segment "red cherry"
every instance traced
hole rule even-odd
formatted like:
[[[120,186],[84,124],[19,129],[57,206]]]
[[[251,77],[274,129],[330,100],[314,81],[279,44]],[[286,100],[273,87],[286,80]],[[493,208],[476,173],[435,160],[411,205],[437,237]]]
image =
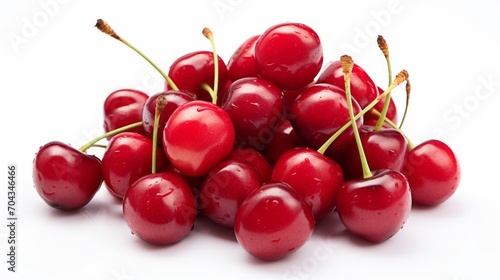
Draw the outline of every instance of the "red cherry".
[[[261,153],[256,150],[252,148],[239,147],[235,147],[226,158],[226,160],[239,160],[249,162],[256,169],[258,173],[262,183],[266,183],[270,181],[272,171],[272,167],[267,160]]]
[[[402,171],[408,179],[412,193],[412,196],[414,204],[427,205],[431,206],[441,204],[450,198],[455,192],[460,183],[461,175],[461,169],[458,159],[450,147],[440,140],[432,139],[421,143],[409,151]]]
[[[302,88],[312,82],[321,69],[323,61],[323,52],[321,42],[317,33],[310,27],[304,24],[298,23],[281,23],[273,26],[267,29],[258,39],[255,46],[255,59],[259,76],[275,84],[279,87],[285,90]]]
[[[316,151],[309,148],[294,148],[286,152],[279,158],[274,166],[271,178],[272,182],[284,182],[288,184],[297,191],[311,208],[316,221],[318,222],[335,208],[336,198],[338,190],[344,182],[344,178],[342,169],[340,165],[331,159]]]
[[[34,159],[33,164],[32,175],[35,188],[38,193],[41,197],[49,206],[62,210],[71,210],[78,209],[88,204],[93,198],[103,182],[103,175],[101,169],[101,161],[95,156],[86,154],[66,144],[57,141],[53,141],[41,146]]]
[[[361,143],[365,152],[368,163],[371,169],[375,170],[382,169],[390,169],[398,171],[401,171],[408,151],[408,144],[405,136],[399,130],[387,128],[379,131],[367,131],[360,134]],[[359,155],[359,149],[354,141],[346,150],[343,155],[344,159],[343,167],[345,174],[346,180],[355,179],[363,178],[363,171]]]
[[[104,153],[102,160],[102,167],[105,184],[109,190],[119,197],[123,198],[130,185],[140,178],[152,172],[152,153],[153,145],[152,140],[145,136],[140,134],[129,132],[123,132],[112,137]],[[161,150],[157,150],[156,155],[156,166],[157,170],[164,170],[167,163],[167,159]]]
[[[265,149],[263,153],[266,158],[271,165],[274,166],[279,157],[284,153],[290,149],[297,147],[304,147],[305,145],[301,138],[296,133],[288,119],[284,119],[280,121],[280,122],[274,132],[274,136],[271,140],[271,142],[267,144]]]
[[[258,72],[256,67],[255,58],[255,44],[260,35],[254,35],[243,42],[232,55],[228,61],[227,65],[228,75],[229,80],[235,81],[241,78],[248,77],[258,77]]]
[[[358,65],[354,63],[352,70],[350,81],[350,84],[352,96],[358,103],[361,108],[364,108],[379,95],[379,90],[369,75]],[[345,90],[344,76],[340,59],[328,64],[318,78],[316,83],[326,83],[335,85]]]
[[[278,182],[266,184],[249,194],[240,206],[235,219],[234,228],[235,234],[238,242],[247,252],[255,257],[266,260],[273,260],[282,258],[297,251],[307,242],[312,234],[315,224],[314,218],[311,209],[297,192],[286,183]]]
[[[184,55],[175,60],[170,67],[168,75],[175,83],[179,90],[195,93],[198,100],[212,101],[212,98],[209,93],[203,87],[204,83],[208,85],[213,89],[214,85],[214,56],[212,52],[206,51],[196,51]],[[227,68],[225,62],[218,56],[219,73],[218,84],[223,86],[227,80]],[[166,86],[167,90],[171,89],[167,84]],[[221,94],[220,89],[218,94]]]
[[[234,145],[235,137],[235,131],[230,117],[223,109],[211,103],[199,100],[195,100],[184,104],[174,111],[165,126],[163,133],[163,144],[166,155],[172,164],[180,171],[188,176],[196,177],[205,175],[220,162],[230,153]]]
[[[166,122],[175,109],[176,109],[181,105],[188,102],[196,99],[195,95],[190,93],[171,90],[164,92],[160,93],[150,96],[143,106],[142,116],[142,120],[143,126],[145,132],[148,137],[152,138],[153,134],[155,113],[156,107],[156,103],[159,96],[164,96],[167,102],[165,107],[161,113],[158,127],[158,131],[162,132],[164,128]],[[158,132],[158,142],[161,146],[162,140],[162,134]]]
[[[172,244],[181,240],[186,237],[193,227],[197,212],[195,198],[189,186],[182,178],[175,174],[168,172],[162,172],[158,173],[150,174],[140,178],[132,184],[126,193],[123,202],[123,214],[126,222],[133,234],[145,241],[153,244],[162,245]]]
[[[322,146],[332,135],[350,120],[345,91],[337,86],[326,84],[315,84],[303,90],[301,94],[296,98],[290,109],[289,119],[294,129],[301,139],[310,147],[316,150]],[[324,154],[333,158],[354,141],[354,132],[352,127],[348,127],[330,146]],[[358,113],[362,110],[354,98],[353,100],[354,114]],[[356,121],[358,129],[362,126],[363,117]]]
[[[143,107],[149,97],[147,94],[141,91],[132,89],[121,89],[115,91],[108,95],[104,102],[104,131],[107,132],[134,123],[142,121],[142,113]],[[128,130],[130,131],[145,135],[147,135],[141,126]],[[111,137],[107,137],[108,141]]]
[[[402,228],[408,217],[411,209],[412,201],[410,189],[408,182],[405,176],[399,172],[388,169],[374,171],[372,177],[364,179],[346,181],[344,185],[339,189],[337,196],[337,212],[342,222],[349,231],[354,234],[369,241],[377,243],[383,242],[393,236]]]
[[[281,119],[283,119],[284,107],[283,95],[281,90],[273,84],[261,78],[242,78],[233,82],[225,95],[224,100],[221,106],[227,113],[230,117],[235,128],[236,135],[235,146],[251,147],[261,152],[273,136],[274,130]]]
[[[261,179],[257,171],[249,162],[240,160],[224,160],[211,170],[204,180],[200,190],[200,202],[202,211],[213,221],[220,225],[231,228],[234,226],[234,221],[238,208],[245,198],[254,190],[261,186]]]

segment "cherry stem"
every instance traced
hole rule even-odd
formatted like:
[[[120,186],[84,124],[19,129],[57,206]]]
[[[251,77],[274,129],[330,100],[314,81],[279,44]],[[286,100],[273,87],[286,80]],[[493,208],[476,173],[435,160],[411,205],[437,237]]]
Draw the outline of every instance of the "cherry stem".
[[[406,99],[405,110],[401,121],[399,127],[399,129],[401,129],[406,118],[409,106],[410,95],[411,89],[411,84],[409,80],[407,80],[406,83],[406,88],[405,86],[406,92]]]
[[[149,64],[155,68],[162,77],[164,77],[168,84],[172,89],[177,91],[179,90],[178,88],[172,80],[151,60],[144,54],[139,50],[127,41],[121,37],[110,27],[108,23],[101,19],[98,19],[95,25],[96,29],[97,28],[104,33],[116,39],[124,44],[130,48],[146,60]]]
[[[159,123],[161,115],[162,112],[167,104],[167,101],[165,96],[160,94],[156,100],[156,103],[154,120],[152,142],[152,168],[151,173],[156,173],[156,165],[157,157],[156,157],[158,145],[158,137]]]
[[[358,113],[353,119],[357,120],[375,107],[377,103],[396,87],[409,78],[408,72],[406,70],[402,70],[395,78],[391,85],[382,93],[369,104]],[[332,135],[317,151],[323,155],[330,145],[347,129],[352,125],[350,121],[345,124]]]
[[[392,82],[392,68],[389,56],[389,52],[388,45],[385,39],[384,39],[380,34],[377,39],[377,42],[380,49],[384,55],[387,64],[388,74],[388,81],[389,87]],[[391,92],[389,92],[386,97],[384,105],[380,115],[374,128],[374,131],[377,131],[381,130],[383,124],[390,104],[391,94]]]
[[[407,140],[409,149],[412,150],[414,147],[414,145],[408,136],[404,133],[403,132],[393,121],[387,118],[385,119],[385,123],[389,124],[390,126],[396,130],[400,131],[405,137]],[[378,110],[374,109],[371,112],[376,115],[378,116],[382,115],[381,114]]]
[[[78,151],[85,152],[91,147],[95,146],[96,143],[105,138],[113,136],[117,134],[142,125],[142,121],[123,126],[119,128],[110,131],[92,140],[78,149],[80,150]]]
[[[341,62],[344,75],[344,79],[346,96],[347,102],[350,118],[350,120],[354,134],[355,139],[358,149],[362,167],[363,172],[363,176],[365,179],[369,178],[373,176],[370,170],[369,166],[360,137],[355,118],[354,113],[352,102],[351,92],[350,87],[350,78],[352,70],[354,63],[351,57],[347,55],[343,55],[341,58]]]
[[[205,27],[202,32],[205,37],[210,41],[212,48],[213,52],[214,66],[214,85],[212,90],[208,85],[203,84],[203,88],[209,92],[212,98],[212,102],[213,104],[217,104],[217,100],[219,72],[218,58],[214,39],[212,31],[208,28]],[[209,89],[206,88],[208,87]]]

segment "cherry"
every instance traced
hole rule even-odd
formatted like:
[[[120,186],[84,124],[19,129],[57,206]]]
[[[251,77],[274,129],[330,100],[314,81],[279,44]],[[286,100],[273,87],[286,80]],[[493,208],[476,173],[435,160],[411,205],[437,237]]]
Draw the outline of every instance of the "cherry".
[[[261,179],[256,169],[247,161],[230,159],[223,161],[213,168],[205,178],[200,189],[200,203],[202,211],[212,220],[220,225],[230,228],[234,227],[234,220],[238,209],[243,200],[254,190],[261,186]]]
[[[373,170],[384,169],[390,169],[398,171],[401,171],[407,155],[408,147],[407,139],[400,130],[386,128],[386,129],[378,131],[368,131],[360,135],[361,142],[366,154],[368,164]],[[346,150],[344,154],[344,162],[343,167],[346,180],[347,179],[358,179],[363,177],[363,173],[358,148],[354,141]]]
[[[175,110],[167,121],[163,133],[163,146],[166,154],[172,165],[180,171],[188,176],[196,177],[206,175],[211,169],[225,158],[231,151],[234,145],[235,137],[235,131],[230,117],[223,109],[211,103],[199,100],[195,100],[184,104],[180,106]]]
[[[229,115],[235,128],[236,135],[235,146],[250,147],[262,152],[273,136],[274,130],[279,122],[283,117],[284,110],[283,95],[281,89],[264,79],[248,77],[233,81],[225,96],[221,106]]]
[[[274,182],[265,184],[248,195],[239,208],[237,212],[234,224],[234,231],[238,242],[248,253],[257,258],[268,260],[274,260],[282,258],[297,251],[308,241],[312,234],[315,224],[314,218],[310,208],[296,191],[287,184],[282,182]]]
[[[100,159],[93,155],[89,155],[66,144],[58,141],[52,141],[40,147],[33,161],[33,168],[32,173],[34,185],[36,190],[43,200],[50,206],[62,210],[73,210],[81,208],[89,203],[99,189],[103,181],[103,174],[101,170],[101,163]]]
[[[411,209],[412,203],[410,188],[408,181],[404,175],[396,170],[388,169],[380,169],[372,173],[369,166],[361,139],[358,130],[354,130],[355,139],[362,167],[363,175],[362,179],[347,180],[342,187],[338,190],[337,199],[337,212],[341,221],[350,232],[365,239],[376,243],[385,241],[394,235],[402,228],[408,217]],[[354,64],[351,57],[344,54],[341,58],[342,67],[351,123],[352,127],[356,127],[350,87],[350,77]]]
[[[403,226],[409,215],[411,208],[412,202],[410,187],[405,176],[399,172],[388,169],[374,171],[373,176],[368,179],[363,178],[355,180],[349,180],[338,190],[337,197],[337,212],[342,222],[350,232],[360,237],[372,242],[379,243],[388,239],[397,233]]]
[[[258,77],[258,73],[255,61],[255,44],[260,35],[255,35],[250,37],[241,44],[231,56],[227,63],[228,77],[229,80],[234,81],[246,77]]]
[[[458,159],[450,147],[442,141],[435,139],[430,139],[410,149],[403,167],[402,172],[408,179],[411,189],[413,202],[416,204],[431,206],[441,204],[450,198],[455,192],[460,183],[461,175],[461,169]]]
[[[334,209],[338,190],[344,182],[344,178],[342,169],[340,165],[331,159],[316,151],[309,148],[300,147],[302,148],[294,148],[287,151],[279,158],[274,166],[271,178],[271,182],[284,182],[288,184],[301,195],[304,200],[311,208],[316,222],[320,220]]]
[[[340,87],[329,84],[315,84],[306,88],[302,92],[295,100],[290,108],[289,119],[294,129],[301,139],[310,147],[317,150],[332,135],[350,120],[347,103],[344,90]],[[329,147],[325,154],[333,158],[350,144],[354,139],[353,129],[349,126]],[[362,110],[354,99],[353,101],[354,112],[358,113]],[[356,122],[358,130],[361,127],[363,119],[359,118]]]
[[[235,147],[229,154],[226,158],[226,160],[240,160],[248,162],[256,169],[258,173],[262,183],[266,183],[270,180],[272,171],[272,167],[264,156],[263,154],[252,148],[239,147]]]
[[[270,165],[274,166],[279,157],[288,150],[297,147],[304,147],[305,145],[302,140],[297,134],[293,128],[291,124],[289,119],[282,119],[279,123],[274,132],[274,136],[271,140],[267,145],[263,153]]]
[[[149,97],[147,94],[141,91],[132,89],[120,89],[115,91],[114,91],[107,96],[104,102],[104,131],[108,132],[126,125],[141,121],[143,107]],[[129,130],[129,131],[147,135],[143,127],[138,126]]]
[[[160,172],[143,176],[129,186],[123,200],[123,213],[126,223],[134,234],[146,242],[159,245],[165,245],[174,243],[179,241],[186,237],[193,227],[197,211],[195,198],[188,184],[179,176],[173,173],[167,172]]]
[[[166,105],[161,114],[158,127],[159,131],[163,131],[166,122],[175,109],[176,109],[181,105],[188,102],[196,99],[195,95],[190,93],[177,91],[173,90],[169,90],[169,91],[158,93],[149,97],[145,103],[142,110],[142,121],[144,130],[147,136],[151,138],[153,135],[154,121],[156,102],[159,96],[164,96],[166,100]],[[158,136],[159,143],[161,144],[162,138],[161,132]]]
[[[380,94],[377,87],[369,75],[358,65],[354,64],[352,71],[351,84],[352,95],[362,109],[365,107]],[[326,83],[335,85],[345,90],[342,68],[340,59],[329,63],[317,79],[317,83]]]
[[[286,90],[302,88],[312,82],[321,69],[323,61],[323,52],[321,42],[317,33],[311,28],[305,24],[289,22],[274,25],[269,28],[260,36],[255,44],[255,60],[259,76],[275,84],[282,89]]]
[[[212,101],[210,93],[206,90],[205,85],[214,88],[214,56],[212,52],[208,51],[194,51],[181,56],[172,63],[169,70],[168,75],[176,84],[181,91],[194,92],[199,100]],[[218,77],[218,84],[223,85],[227,82],[227,68],[225,63],[221,57],[217,56],[217,63],[219,66]],[[167,90],[172,89],[167,83]],[[217,91],[218,94],[222,94],[221,91]]]
[[[105,184],[109,190],[117,196],[123,198],[130,185],[140,178],[151,173],[152,167],[152,157],[153,143],[151,139],[143,135],[130,132],[124,132],[116,135],[111,138],[105,151],[102,158],[102,167]],[[167,159],[162,151],[158,150],[156,153],[156,170],[164,170],[167,163]]]

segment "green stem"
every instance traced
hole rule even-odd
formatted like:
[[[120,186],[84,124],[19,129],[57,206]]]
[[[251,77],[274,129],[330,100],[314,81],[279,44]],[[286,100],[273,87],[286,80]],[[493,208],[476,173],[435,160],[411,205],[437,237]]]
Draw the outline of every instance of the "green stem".
[[[203,31],[204,36],[210,41],[213,53],[214,67],[214,80],[213,85],[214,83],[213,89],[208,90],[207,87],[210,88],[209,86],[205,87],[204,87],[210,94],[212,98],[212,103],[216,105],[217,103],[218,84],[219,78],[219,68],[218,57],[212,31],[208,28],[204,28]]]
[[[354,134],[355,139],[358,149],[361,163],[363,172],[363,177],[366,179],[372,177],[373,175],[371,172],[362,144],[357,126],[354,114],[350,86],[350,71],[346,73],[344,70],[344,77],[346,96],[347,102],[350,118],[350,120]]]
[[[136,122],[113,130],[106,133],[92,140],[86,144],[79,148],[79,151],[84,152],[88,149],[93,146],[98,142],[103,139],[113,136],[117,134],[142,125],[142,122]]]
[[[414,145],[408,136],[404,133],[403,132],[393,121],[387,118],[385,119],[385,123],[389,124],[392,128],[401,132],[405,137],[407,141],[409,149],[412,150],[414,147]],[[371,111],[376,115],[380,116],[381,114],[378,110],[374,109]]]
[[[411,85],[408,79],[406,82],[406,97],[405,108],[403,116],[399,126],[399,129],[401,129],[403,125],[406,118],[409,106],[410,96],[411,89]]]
[[[385,119],[386,119],[386,115],[390,104],[391,94],[391,92],[389,92],[386,97],[384,105],[380,116],[378,119],[376,124],[374,128],[374,131],[378,131],[381,129]],[[392,82],[392,69],[390,61],[391,60],[387,57],[386,59],[388,71],[388,72],[389,87]]]
[[[217,99],[218,97],[214,90],[206,83],[205,82],[202,86],[203,89],[207,91],[210,95],[212,99],[212,103],[215,104],[217,104]]]

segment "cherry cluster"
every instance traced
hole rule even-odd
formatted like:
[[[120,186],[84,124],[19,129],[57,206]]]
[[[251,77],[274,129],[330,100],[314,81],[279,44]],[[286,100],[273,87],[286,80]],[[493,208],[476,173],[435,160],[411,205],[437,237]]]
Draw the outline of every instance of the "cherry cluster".
[[[387,42],[379,35],[377,42],[387,62],[389,79],[386,89],[376,84],[364,70],[346,54],[324,66],[322,45],[318,34],[306,24],[289,22],[275,25],[243,42],[226,63],[217,53],[212,32],[206,27],[202,33],[211,41],[212,49],[187,53],[172,63],[167,74],[113,30],[107,23],[100,19],[95,23],[98,29],[130,47],[149,62],[165,79],[165,91],[151,95],[134,89],[119,89],[109,94],[104,102],[104,134],[78,149],[56,140],[40,147],[33,161],[33,179],[37,192],[48,205],[61,210],[75,210],[83,207],[90,202],[103,183],[110,194],[122,201],[124,217],[133,234],[147,242],[160,245],[179,242],[193,229],[197,215],[205,215],[222,227],[233,228],[238,243],[251,255],[266,260],[278,259],[296,251],[309,240],[316,225],[328,215],[339,215],[340,220],[349,232],[377,244],[387,240],[402,228],[414,204],[433,206],[443,203],[454,193],[460,182],[461,170],[455,153],[443,141],[431,139],[414,146],[401,129],[407,111],[410,90],[409,75],[405,69],[393,77]],[[407,100],[402,122],[398,126],[398,112],[391,95],[392,89],[406,83]],[[102,158],[88,153],[89,148],[105,146]]]

